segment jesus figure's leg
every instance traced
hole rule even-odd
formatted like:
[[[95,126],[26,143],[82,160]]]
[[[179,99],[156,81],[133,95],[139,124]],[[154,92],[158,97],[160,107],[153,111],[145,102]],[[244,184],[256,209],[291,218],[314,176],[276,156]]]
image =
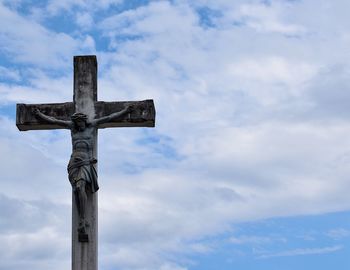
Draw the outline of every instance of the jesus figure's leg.
[[[74,188],[74,192],[79,218],[79,229],[78,227],[79,235],[79,241],[83,242],[87,242],[88,240],[88,236],[86,230],[86,205],[87,199],[86,188],[86,184],[84,180],[79,180],[81,181],[76,182]]]

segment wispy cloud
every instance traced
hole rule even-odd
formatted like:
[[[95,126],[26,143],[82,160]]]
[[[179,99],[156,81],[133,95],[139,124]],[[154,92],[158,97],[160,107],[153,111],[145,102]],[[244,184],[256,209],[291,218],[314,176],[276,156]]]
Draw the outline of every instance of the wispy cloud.
[[[255,245],[270,244],[276,242],[286,242],[287,240],[286,238],[273,236],[256,236],[245,235],[241,236],[233,237],[229,238],[229,242],[234,244],[241,245]]]
[[[2,80],[19,81],[20,79],[20,72],[17,70],[11,69],[1,66],[0,67],[0,77]]]
[[[237,11],[230,14],[233,20],[237,21],[260,32],[274,32],[283,34],[288,35],[295,35],[302,34],[306,32],[306,30],[304,26],[289,22],[285,21],[283,16],[287,6],[292,6],[287,2],[279,1],[281,2],[274,2],[269,5],[264,4],[263,2],[259,4],[249,4],[241,5]]]
[[[350,230],[342,228],[336,228],[338,229],[333,229],[328,231],[326,234],[329,237],[333,239],[338,240],[350,237]]]
[[[73,12],[73,10],[77,8],[80,9],[87,11],[91,13],[100,9],[106,9],[114,5],[118,5],[122,4],[125,0],[102,0],[98,1],[84,0],[49,0],[48,2],[47,0],[46,11],[54,15],[56,15],[63,12]]]
[[[273,253],[268,253],[256,256],[258,257],[256,258],[263,259],[278,257],[298,256],[311,255],[318,255],[336,252],[344,248],[342,247],[344,246],[336,245],[338,246],[333,246],[318,248],[303,248],[290,250],[277,252]]]

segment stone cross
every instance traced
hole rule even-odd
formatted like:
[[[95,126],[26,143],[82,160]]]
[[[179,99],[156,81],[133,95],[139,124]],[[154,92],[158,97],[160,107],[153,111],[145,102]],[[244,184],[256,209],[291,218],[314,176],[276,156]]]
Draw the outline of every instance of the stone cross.
[[[58,129],[70,129],[72,138],[72,154],[68,166],[68,177],[73,189],[72,196],[72,270],[97,270],[97,228],[98,222],[97,217],[97,192],[98,188],[97,177],[97,134],[98,128],[117,127],[155,127],[155,110],[153,100],[116,102],[107,102],[97,101],[97,65],[96,56],[74,56],[74,89],[73,102],[49,104],[17,104],[16,125],[20,131]]]

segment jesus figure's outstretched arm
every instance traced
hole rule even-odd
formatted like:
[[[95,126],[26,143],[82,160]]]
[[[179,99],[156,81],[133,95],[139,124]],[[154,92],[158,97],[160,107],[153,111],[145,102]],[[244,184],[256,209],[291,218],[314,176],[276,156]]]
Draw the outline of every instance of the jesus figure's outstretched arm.
[[[131,112],[133,110],[133,106],[132,105],[128,105],[122,110],[111,114],[107,116],[96,119],[92,122],[94,125],[98,125],[109,122],[110,121],[114,119],[116,119],[126,114]]]
[[[33,112],[36,117],[41,119],[49,123],[56,124],[63,127],[68,128],[70,128],[72,124],[72,122],[70,121],[66,121],[58,119],[55,118],[50,116],[46,115],[43,113],[38,109],[34,109],[34,112]]]

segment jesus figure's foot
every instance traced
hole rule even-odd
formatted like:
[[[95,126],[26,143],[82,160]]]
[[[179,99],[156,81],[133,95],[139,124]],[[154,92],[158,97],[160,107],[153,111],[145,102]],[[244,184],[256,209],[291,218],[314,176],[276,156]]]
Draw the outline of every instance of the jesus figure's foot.
[[[78,238],[79,242],[88,242],[89,240],[88,233],[87,235],[86,227],[87,223],[84,221],[83,221],[79,223],[78,232]]]
[[[79,231],[78,237],[78,241],[81,242],[89,242],[89,237],[87,233],[80,233]]]

